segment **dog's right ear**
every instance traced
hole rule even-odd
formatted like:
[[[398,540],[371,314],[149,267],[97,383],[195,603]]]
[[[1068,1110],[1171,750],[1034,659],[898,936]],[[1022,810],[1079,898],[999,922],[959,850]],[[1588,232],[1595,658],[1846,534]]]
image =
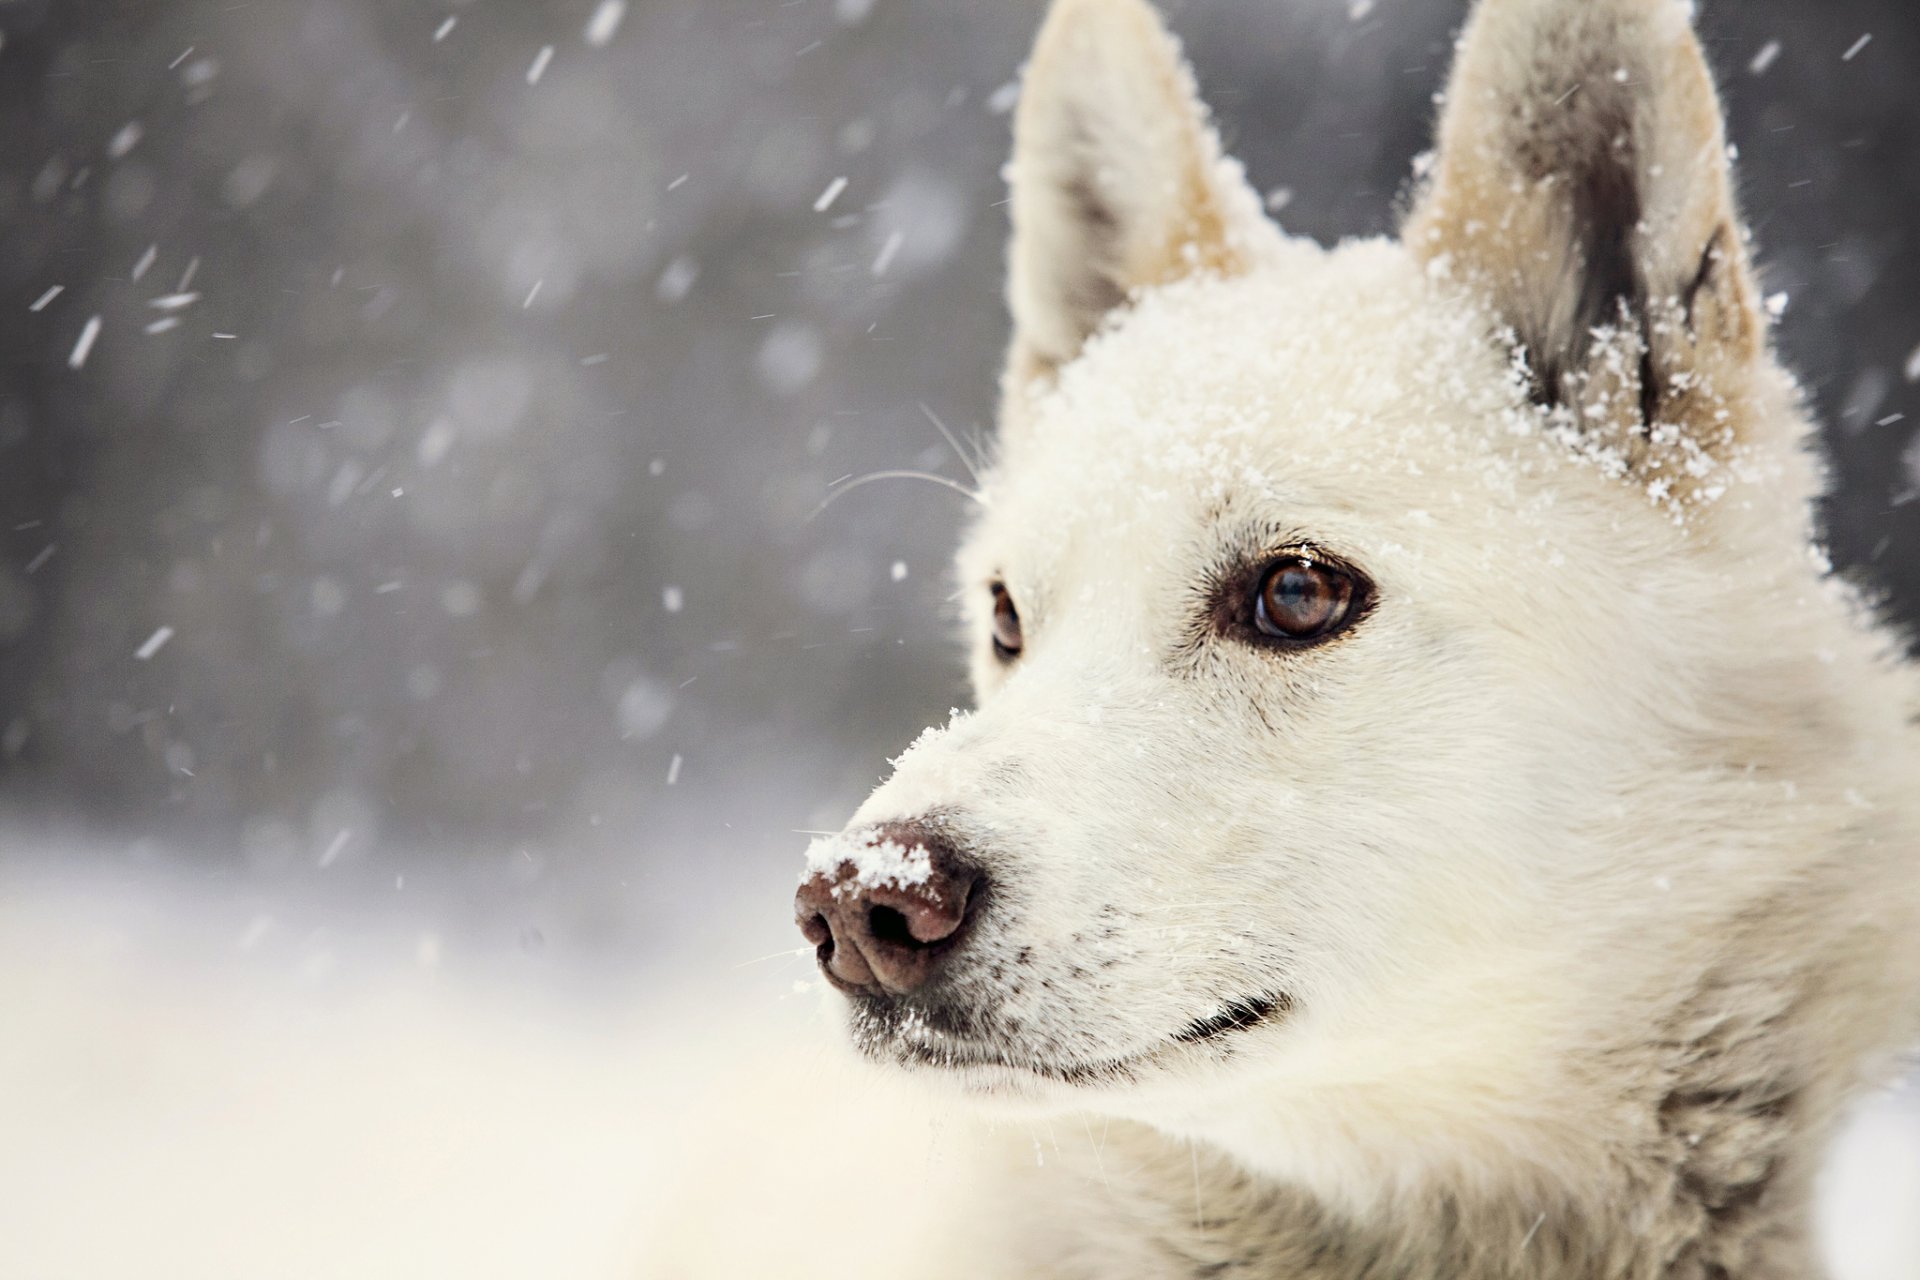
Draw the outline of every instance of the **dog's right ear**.
[[[1242,269],[1244,228],[1261,219],[1255,198],[1237,173],[1226,165],[1177,44],[1145,0],[1055,0],[1025,76],[1010,172],[1013,231],[1009,289],[1015,329],[1007,386],[1013,396],[1077,356],[1087,338],[1137,290],[1205,271],[1231,275]]]

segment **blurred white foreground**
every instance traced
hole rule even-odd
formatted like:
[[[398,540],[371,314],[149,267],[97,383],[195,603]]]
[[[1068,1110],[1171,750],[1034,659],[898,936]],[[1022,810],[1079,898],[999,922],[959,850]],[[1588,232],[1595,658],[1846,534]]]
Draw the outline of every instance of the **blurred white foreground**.
[[[781,1234],[780,1216],[803,1211],[777,1188],[802,1181],[821,1111],[809,1094],[833,1077],[811,998],[792,993],[802,956],[742,966],[715,963],[701,980],[633,979],[629,997],[600,986],[584,999],[550,973],[538,982],[483,957],[471,963],[411,922],[389,919],[346,930],[264,914],[238,891],[191,889],[165,876],[131,883],[16,869],[0,877],[0,1229],[9,1276],[639,1277],[650,1240]],[[1920,1264],[1920,1097],[1911,1090],[1870,1102],[1836,1151],[1824,1213],[1837,1280],[1915,1280]],[[692,1166],[732,1188],[710,1222],[690,1221],[681,1197]],[[750,1108],[738,1080],[778,1075],[786,1098],[755,1088]],[[787,947],[769,912],[767,953]]]

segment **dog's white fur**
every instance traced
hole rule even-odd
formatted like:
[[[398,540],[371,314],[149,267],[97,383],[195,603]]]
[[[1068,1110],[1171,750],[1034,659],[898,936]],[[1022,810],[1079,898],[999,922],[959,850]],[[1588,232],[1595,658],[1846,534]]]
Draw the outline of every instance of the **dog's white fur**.
[[[951,1207],[978,1231],[956,1275],[1457,1280],[1528,1276],[1786,1280],[1816,1273],[1806,1236],[1809,1181],[1842,1104],[1920,1032],[1920,686],[1897,645],[1813,549],[1809,508],[1820,486],[1801,398],[1769,353],[1711,80],[1679,0],[1481,0],[1401,239],[1320,248],[1279,231],[1219,149],[1176,48],[1143,0],[1058,0],[1041,35],[1017,120],[1011,296],[1016,323],[997,462],[960,564],[981,705],[913,745],[853,824],[933,818],[986,867],[992,895],[942,987],[943,1017],[854,1015],[855,1040],[869,1056],[1054,1125],[1098,1133],[1085,1158],[1037,1166],[1028,1148]],[[1208,594],[1230,569],[1301,546],[1357,566],[1377,585],[1377,607],[1332,644],[1276,653],[1214,629]],[[1003,664],[989,643],[992,583],[1005,583],[1025,622],[1025,653]],[[1182,1030],[1257,997],[1283,1003],[1260,1025],[1193,1044]],[[890,1176],[875,1166],[833,1185],[876,1187]]]

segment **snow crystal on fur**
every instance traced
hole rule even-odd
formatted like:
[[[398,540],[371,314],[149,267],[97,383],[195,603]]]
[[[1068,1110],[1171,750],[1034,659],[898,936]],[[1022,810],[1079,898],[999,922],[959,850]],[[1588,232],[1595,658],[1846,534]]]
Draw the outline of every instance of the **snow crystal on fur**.
[[[836,898],[853,891],[885,887],[910,887],[926,884],[932,877],[931,856],[924,847],[904,845],[891,839],[870,842],[841,834],[816,838],[809,845],[803,879],[816,875],[833,876],[841,868],[851,864],[854,874],[841,878],[832,891]]]

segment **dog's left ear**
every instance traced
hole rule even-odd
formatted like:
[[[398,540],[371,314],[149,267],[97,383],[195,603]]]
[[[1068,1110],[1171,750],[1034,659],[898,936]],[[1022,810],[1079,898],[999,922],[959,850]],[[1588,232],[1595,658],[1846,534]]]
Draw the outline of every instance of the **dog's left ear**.
[[[1610,434],[1628,463],[1644,462],[1663,439],[1689,441],[1685,451],[1724,456],[1738,441],[1741,415],[1728,411],[1711,390],[1739,386],[1739,374],[1766,350],[1766,338],[1733,194],[1720,104],[1682,0],[1480,0],[1461,40],[1440,126],[1438,152],[1402,236],[1431,265],[1484,291],[1523,347],[1537,400],[1565,407],[1583,432]]]
[[[1245,181],[1225,163],[1178,46],[1145,0],[1056,0],[1036,42],[1015,122],[1015,151],[1010,171],[1013,230],[1009,290],[1015,328],[1008,387],[1014,391],[1073,359],[1091,334],[1136,291],[1205,270],[1229,275],[1243,269],[1244,236],[1263,217]]]

